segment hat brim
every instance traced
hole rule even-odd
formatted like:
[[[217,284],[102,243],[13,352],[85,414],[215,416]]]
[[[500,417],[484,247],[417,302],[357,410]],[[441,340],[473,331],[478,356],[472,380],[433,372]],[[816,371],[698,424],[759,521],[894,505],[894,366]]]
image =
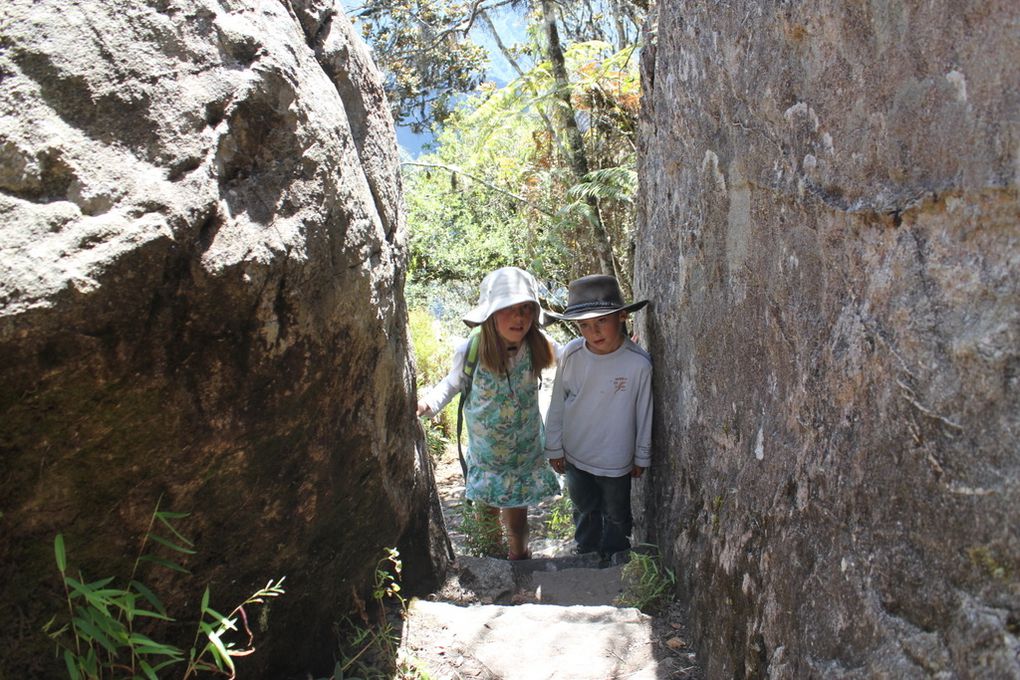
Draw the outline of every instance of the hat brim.
[[[532,297],[523,294],[516,296],[509,296],[499,301],[498,306],[489,303],[478,305],[473,308],[466,314],[462,317],[462,321],[470,327],[474,327],[483,323],[494,313],[499,310],[525,302],[529,302],[533,303],[542,311],[541,305]]]
[[[592,309],[588,309],[572,312],[568,309],[562,313],[546,310],[546,314],[558,320],[573,321],[583,320],[601,317],[618,312],[628,312],[637,311],[643,308],[648,304],[649,300],[644,300],[620,307],[609,307]]]

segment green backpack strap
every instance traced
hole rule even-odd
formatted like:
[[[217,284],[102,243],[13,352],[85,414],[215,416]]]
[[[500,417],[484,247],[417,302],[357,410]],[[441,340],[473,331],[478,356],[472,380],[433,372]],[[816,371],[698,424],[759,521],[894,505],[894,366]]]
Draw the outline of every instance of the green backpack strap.
[[[462,371],[467,380],[460,394],[457,412],[457,442],[459,459],[465,481],[467,476],[467,464],[462,450],[461,437],[463,422],[463,411],[465,402],[471,391],[473,384],[473,376],[479,360],[479,350],[481,335],[481,327],[477,326],[469,333],[469,342]]]

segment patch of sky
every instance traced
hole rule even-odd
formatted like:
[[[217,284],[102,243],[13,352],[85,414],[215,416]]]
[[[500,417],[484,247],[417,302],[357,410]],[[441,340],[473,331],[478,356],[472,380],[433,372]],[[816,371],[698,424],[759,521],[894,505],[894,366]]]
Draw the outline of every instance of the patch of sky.
[[[475,21],[469,37],[487,50],[489,57],[489,67],[486,74],[487,80],[499,87],[503,87],[518,76],[509,61],[504,57],[495,38],[483,22]],[[527,18],[524,13],[507,6],[503,6],[488,10],[488,15],[504,46],[510,47],[527,39]],[[427,150],[433,139],[429,133],[416,133],[408,127],[398,125],[395,130],[402,159],[415,159]],[[364,4],[359,0],[342,0],[341,5],[348,15],[354,14]],[[529,68],[532,64],[521,59],[517,60],[520,68]]]

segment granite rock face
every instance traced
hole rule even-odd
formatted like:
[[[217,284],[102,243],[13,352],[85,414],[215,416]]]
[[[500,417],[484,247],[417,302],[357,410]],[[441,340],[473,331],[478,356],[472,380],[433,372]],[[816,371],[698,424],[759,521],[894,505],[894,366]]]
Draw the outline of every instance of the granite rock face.
[[[427,454],[416,418],[403,296],[404,230],[396,144],[378,73],[337,3],[311,0],[134,0],[127,2],[6,0],[0,8],[0,470],[0,605],[7,621],[0,636],[0,659],[8,677],[45,677],[64,673],[40,627],[60,610],[63,594],[52,557],[53,536],[63,531],[73,573],[80,569],[91,579],[128,574],[154,505],[191,514],[179,523],[198,551],[186,560],[190,578],[171,578],[157,568],[143,574],[183,621],[193,620],[203,587],[210,584],[213,606],[224,611],[270,579],[286,576],[286,591],[256,630],[258,653],[241,661],[242,675],[264,678],[331,668],[335,647],[332,628],[371,579],[386,546],[400,547],[408,586],[431,587],[447,566],[446,538]]]
[[[775,3],[660,2],[655,41],[643,54],[643,112],[639,168],[642,184],[634,295],[654,300],[639,329],[655,360],[656,464],[640,485],[637,512],[646,539],[658,544],[679,575],[681,594],[689,598],[700,658],[712,678],[1020,677],[1020,97],[1020,5],[1005,2]]]

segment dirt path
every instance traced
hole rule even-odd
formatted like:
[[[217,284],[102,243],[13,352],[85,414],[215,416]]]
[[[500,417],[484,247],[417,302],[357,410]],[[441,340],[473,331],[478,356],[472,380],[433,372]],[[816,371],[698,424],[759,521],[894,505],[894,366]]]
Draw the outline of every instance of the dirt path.
[[[455,449],[437,463],[436,478],[449,532],[457,558],[443,587],[429,598],[411,603],[405,620],[400,654],[408,665],[432,680],[475,679],[543,680],[549,678],[577,680],[703,678],[694,651],[689,647],[682,608],[673,603],[651,617],[633,608],[613,604],[623,590],[623,564],[600,565],[597,556],[572,556],[572,542],[562,503],[554,500],[529,510],[532,560],[517,562],[469,555],[470,537],[462,515],[463,482]]]

